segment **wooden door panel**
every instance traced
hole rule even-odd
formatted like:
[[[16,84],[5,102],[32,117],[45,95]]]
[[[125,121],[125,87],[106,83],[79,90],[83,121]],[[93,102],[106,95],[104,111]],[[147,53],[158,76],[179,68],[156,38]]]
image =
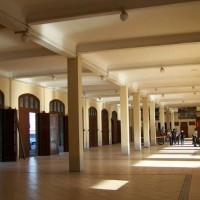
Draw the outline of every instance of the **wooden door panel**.
[[[58,115],[56,114],[50,114],[50,141],[51,155],[57,154],[59,153],[58,150]]]
[[[22,140],[24,148],[25,157],[29,157],[30,144],[29,127],[29,113],[28,111],[24,109],[20,109],[19,112],[19,120],[21,135]],[[22,158],[22,150],[20,145],[19,157]]]
[[[180,127],[180,131],[183,130],[185,134],[186,139],[188,136],[188,126],[187,122],[181,122]]]
[[[37,114],[38,118],[38,155],[41,156],[45,156],[50,155],[50,118],[48,113],[39,113]]]

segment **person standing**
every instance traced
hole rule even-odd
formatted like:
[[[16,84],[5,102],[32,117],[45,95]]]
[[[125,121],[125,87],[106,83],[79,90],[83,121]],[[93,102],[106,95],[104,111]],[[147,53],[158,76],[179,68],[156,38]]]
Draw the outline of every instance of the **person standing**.
[[[181,145],[184,145],[184,142],[185,134],[183,130],[182,129],[180,135],[181,141]]]
[[[193,135],[193,143],[195,147],[196,147],[198,136],[198,132],[196,128],[195,129]]]
[[[171,133],[172,135],[172,145],[176,145],[176,129],[173,129]]]

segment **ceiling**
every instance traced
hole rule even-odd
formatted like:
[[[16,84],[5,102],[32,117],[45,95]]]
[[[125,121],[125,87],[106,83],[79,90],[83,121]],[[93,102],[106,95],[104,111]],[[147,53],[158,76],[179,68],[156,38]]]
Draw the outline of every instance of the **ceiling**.
[[[175,108],[183,106],[200,106],[200,5],[200,1],[172,0],[161,1],[157,0],[117,0],[75,0],[71,1],[41,0],[36,1],[16,0],[0,0],[1,7],[0,12],[0,75],[54,89],[63,91],[67,91],[67,58],[79,56],[83,61],[83,93],[85,97],[108,103],[118,104],[120,100],[119,95],[120,86],[127,85],[129,89],[129,100],[132,104],[132,92],[140,91],[141,96],[148,96],[156,101],[156,105],[163,105],[169,108]],[[123,9],[128,13],[128,19],[124,22],[119,17]]]

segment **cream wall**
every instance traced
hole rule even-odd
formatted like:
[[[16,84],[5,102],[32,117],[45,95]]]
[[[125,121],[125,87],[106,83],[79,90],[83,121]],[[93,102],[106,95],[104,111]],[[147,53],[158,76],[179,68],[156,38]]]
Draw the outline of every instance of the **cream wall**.
[[[16,108],[18,111],[18,99],[20,95],[27,93],[33,94],[34,95],[39,99],[40,103],[40,111],[43,112],[41,111],[49,112],[49,105],[50,101],[54,99],[58,99],[64,103],[65,105],[65,112],[66,116],[68,113],[68,109],[67,92],[55,91],[54,90],[38,86],[31,84],[18,81],[14,80],[8,78],[0,77],[0,91],[1,89],[4,94],[5,100],[5,108],[11,107],[12,108]]]
[[[10,79],[6,78],[0,76],[0,91],[1,89],[4,94],[4,98],[5,108],[11,107],[10,98]]]

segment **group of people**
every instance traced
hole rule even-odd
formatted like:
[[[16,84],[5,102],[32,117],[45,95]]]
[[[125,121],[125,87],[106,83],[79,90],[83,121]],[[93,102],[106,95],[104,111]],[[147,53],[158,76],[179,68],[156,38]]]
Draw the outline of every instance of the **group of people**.
[[[181,145],[184,145],[185,138],[185,134],[183,130],[180,131],[182,132],[177,132],[176,128],[175,130],[174,128],[173,130],[168,132],[168,134],[170,145],[176,145],[177,142],[179,146],[179,141],[181,141]]]
[[[185,134],[183,130],[180,131],[182,132],[177,132],[176,128],[175,130],[174,128],[173,130],[168,132],[167,134],[169,138],[170,145],[174,145],[178,144],[179,146],[179,141],[181,141],[181,145],[184,145],[185,139]],[[195,127],[195,129],[192,135],[193,139],[192,137],[192,142],[195,147],[197,146],[197,142],[198,143],[200,147],[199,138],[198,131]]]

